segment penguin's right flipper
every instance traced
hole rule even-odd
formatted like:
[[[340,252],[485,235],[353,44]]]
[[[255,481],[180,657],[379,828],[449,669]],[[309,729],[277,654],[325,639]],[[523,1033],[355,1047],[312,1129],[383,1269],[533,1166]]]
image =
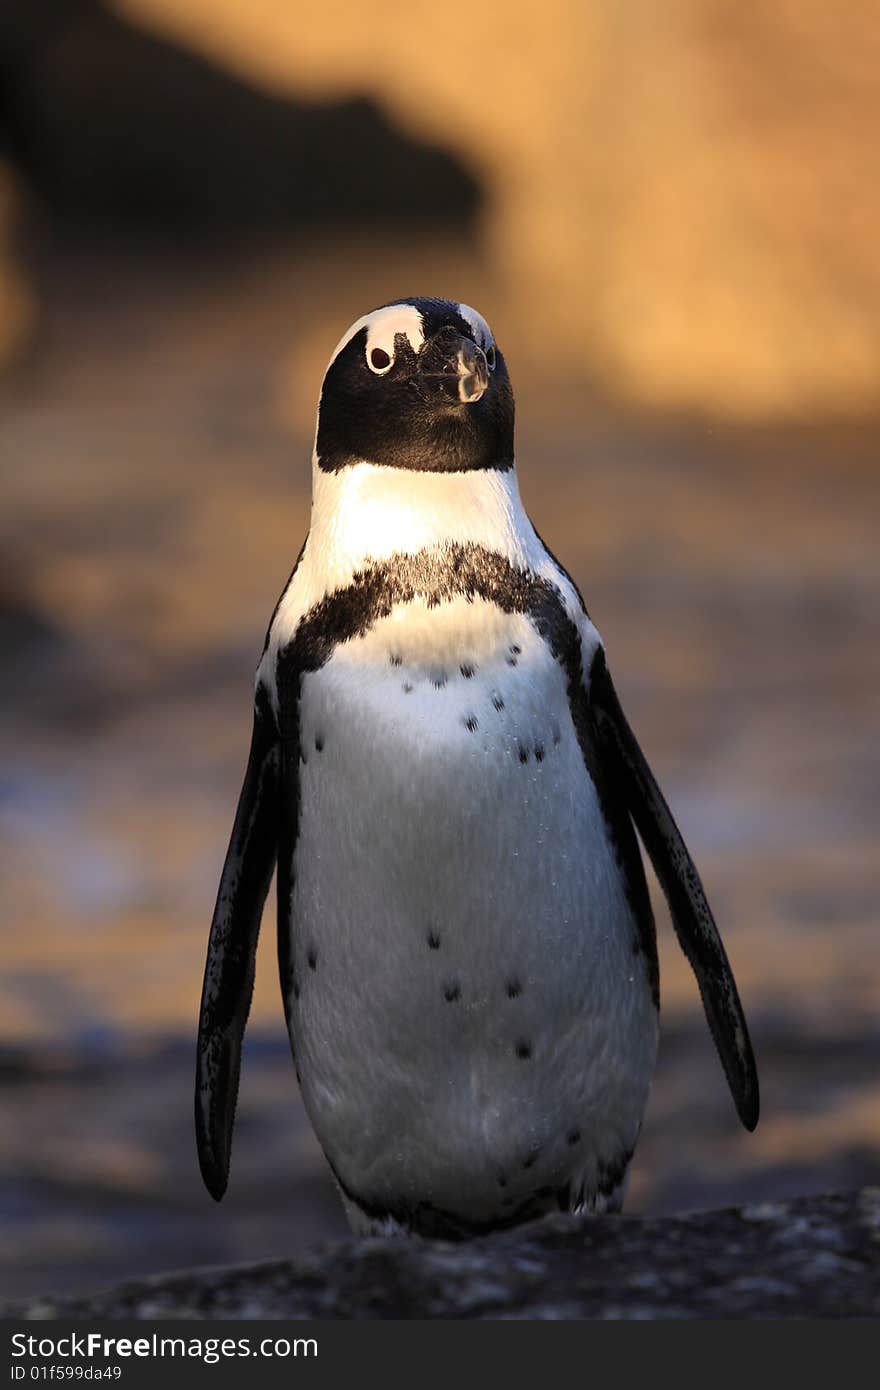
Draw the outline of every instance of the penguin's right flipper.
[[[252,998],[257,942],[263,908],[276,861],[278,833],[280,748],[274,716],[264,690],[258,687],[250,752],[211,924],[201,1004],[197,1056],[195,1104],[196,1133],[201,1172],[209,1192],[219,1202],[226,1188],[239,1079],[242,1041]]]

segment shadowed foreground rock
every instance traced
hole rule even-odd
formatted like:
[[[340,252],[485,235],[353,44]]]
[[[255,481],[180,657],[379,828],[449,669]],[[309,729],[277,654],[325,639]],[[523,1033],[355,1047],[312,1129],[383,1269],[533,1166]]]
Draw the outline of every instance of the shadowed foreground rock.
[[[350,1241],[304,1259],[198,1270],[129,1283],[90,1298],[33,1300],[0,1309],[7,1316],[43,1317],[418,1318],[633,1318],[870,1317],[880,1315],[880,1188],[860,1192],[757,1205],[676,1218],[639,1219],[551,1217],[512,1232],[458,1246],[438,1242]]]

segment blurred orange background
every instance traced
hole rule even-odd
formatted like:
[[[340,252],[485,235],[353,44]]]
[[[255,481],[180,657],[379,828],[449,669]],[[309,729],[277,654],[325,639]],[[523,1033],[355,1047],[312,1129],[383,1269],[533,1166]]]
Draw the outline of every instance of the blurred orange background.
[[[191,1063],[206,932],[246,751],[251,679],[266,622],[308,527],[311,430],[324,362],[348,322],[389,297],[435,293],[474,303],[494,325],[517,389],[520,487],[536,524],[578,580],[608,647],[618,686],[704,874],[750,1014],[764,1083],[764,1120],[754,1137],[738,1132],[690,977],[660,906],[664,1041],[656,1088],[634,1167],[629,1210],[663,1211],[875,1181],[880,1175],[878,884],[878,408],[880,397],[880,194],[874,168],[880,122],[880,26],[874,5],[678,0],[674,4],[490,3],[465,13],[422,3],[309,7],[273,0],[8,0],[0,14],[0,538],[3,934],[0,1206],[8,1226],[0,1267],[9,1292],[92,1285],[146,1269],[285,1253],[344,1228],[327,1173],[299,1108],[275,979],[272,910],[267,911],[228,1199],[216,1209],[199,1186],[190,1118]]]

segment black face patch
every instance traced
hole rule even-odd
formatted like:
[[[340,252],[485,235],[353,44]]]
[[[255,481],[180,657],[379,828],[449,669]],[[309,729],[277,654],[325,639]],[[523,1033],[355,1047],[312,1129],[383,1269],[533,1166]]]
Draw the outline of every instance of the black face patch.
[[[435,299],[417,298],[395,302],[414,305],[422,315],[425,343],[417,353],[404,333],[396,334],[393,364],[379,376],[366,361],[367,327],[360,329],[332,362],[324,379],[318,415],[317,456],[322,471],[335,472],[361,461],[392,467],[431,472],[456,472],[483,469],[508,470],[513,464],[514,399],[504,359],[497,346],[485,393],[477,400],[464,403],[458,397],[457,355],[463,344],[475,344],[474,331],[453,302]]]

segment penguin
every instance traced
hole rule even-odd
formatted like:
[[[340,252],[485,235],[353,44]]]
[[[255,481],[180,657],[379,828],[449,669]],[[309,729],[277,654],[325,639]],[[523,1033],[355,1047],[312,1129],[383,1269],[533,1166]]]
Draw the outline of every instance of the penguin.
[[[659,981],[655,926],[636,830],[654,867],[694,976],[739,1118],[752,1131],[760,1113],[756,1066],[733,974],[694,863],[617,698],[600,637],[575,583],[539,537],[521,503],[514,457],[514,399],[505,360],[483,316],[462,302],[416,296],[385,305],[354,321],[332,353],[320,393],[313,457],[313,499],[309,534],[272,616],[256,675],[252,742],[210,930],[199,1025],[195,1110],[199,1160],[208,1191],[219,1201],[226,1190],[243,1039],[252,993],[258,930],[273,871],[277,864],[278,954],[283,1003],[301,1095],[355,1233],[467,1238],[555,1212],[618,1212],[651,1085],[658,1042]]]

